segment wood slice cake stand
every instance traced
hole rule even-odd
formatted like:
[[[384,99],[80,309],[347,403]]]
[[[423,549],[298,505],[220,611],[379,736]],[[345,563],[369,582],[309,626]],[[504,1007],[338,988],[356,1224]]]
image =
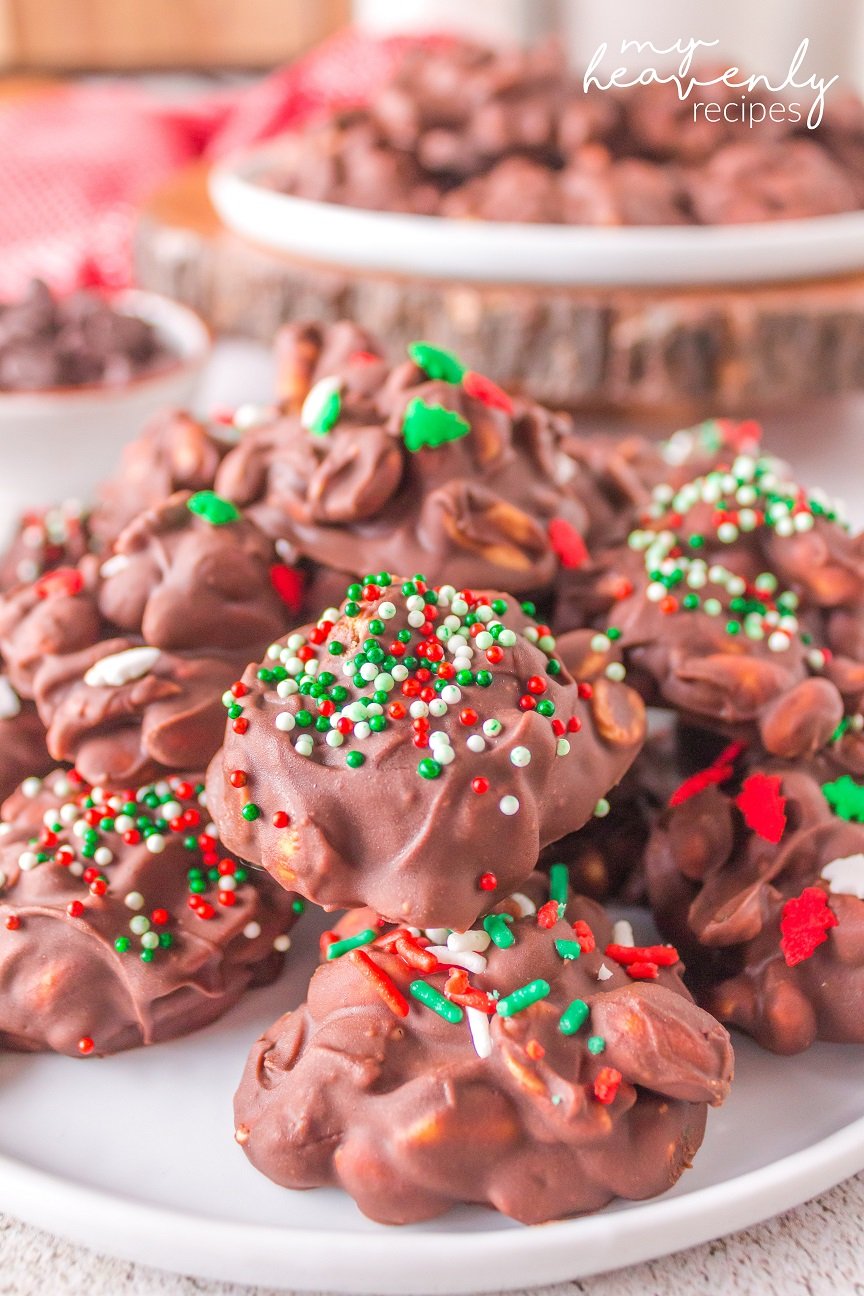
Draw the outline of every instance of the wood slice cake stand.
[[[169,295],[197,309],[216,330],[271,342],[278,325],[288,320],[354,318],[387,340],[393,350],[418,337],[458,351],[470,365],[511,384],[525,385],[546,402],[600,409],[661,410],[686,417],[712,413],[786,408],[807,399],[864,389],[864,274],[811,281],[685,289],[560,287],[498,284],[482,285],[364,272],[293,258],[249,243],[222,226],[208,198],[206,167],[197,164],[173,177],[141,210],[134,247],[140,285]]]

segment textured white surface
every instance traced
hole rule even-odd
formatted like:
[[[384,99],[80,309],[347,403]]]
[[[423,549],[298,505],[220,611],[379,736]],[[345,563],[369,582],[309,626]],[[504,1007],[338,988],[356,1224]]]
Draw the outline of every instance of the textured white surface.
[[[764,1225],[665,1259],[618,1272],[536,1291],[535,1296],[695,1296],[824,1296],[864,1292],[864,1261],[860,1241],[860,1221],[864,1215],[864,1176],[858,1176],[810,1203]],[[268,1289],[209,1283],[107,1259],[6,1218],[0,1220],[0,1296],[205,1296],[286,1296]]]

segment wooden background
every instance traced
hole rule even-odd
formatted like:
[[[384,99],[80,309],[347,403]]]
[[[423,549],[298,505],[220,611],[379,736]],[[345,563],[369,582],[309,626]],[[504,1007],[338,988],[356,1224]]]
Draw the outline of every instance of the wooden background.
[[[218,67],[253,68],[272,66],[312,45],[348,20],[351,0],[0,0],[0,69],[64,71]]]

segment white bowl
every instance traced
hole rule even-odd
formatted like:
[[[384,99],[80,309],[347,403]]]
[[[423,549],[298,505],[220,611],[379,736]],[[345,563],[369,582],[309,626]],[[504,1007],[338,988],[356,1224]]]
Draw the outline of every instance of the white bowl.
[[[163,367],[119,385],[93,384],[29,392],[0,392],[0,543],[6,544],[22,512],[70,499],[88,501],[97,483],[115,468],[123,445],[137,435],[146,419],[160,408],[189,404],[211,347],[210,331],[192,310],[158,294],[129,289],[111,296],[112,306],[152,324],[172,357]]]
[[[364,210],[277,193],[260,182],[266,171],[278,165],[279,141],[215,167],[209,179],[210,196],[223,222],[242,236],[284,253],[349,268],[476,283],[521,283],[584,286],[661,286],[757,282],[808,278],[864,268],[864,212],[733,226],[676,226],[604,228],[468,220]]]

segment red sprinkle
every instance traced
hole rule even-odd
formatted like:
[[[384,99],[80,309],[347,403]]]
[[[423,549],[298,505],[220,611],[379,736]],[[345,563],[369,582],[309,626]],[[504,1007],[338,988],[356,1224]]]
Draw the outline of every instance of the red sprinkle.
[[[532,1039],[527,1042],[525,1052],[533,1060],[538,1061],[544,1059],[546,1050],[543,1045],[537,1039]]]
[[[245,772],[239,769],[233,771],[229,777],[229,781],[234,788],[241,788],[245,786],[247,782],[247,776]]]
[[[576,920],[572,925],[575,936],[580,946],[582,953],[592,953],[596,948],[596,940],[592,930],[588,924],[583,920]]]
[[[92,1053],[95,1047],[93,1039],[86,1036],[79,1039],[77,1046],[79,1052],[82,1056],[86,1056]]]
[[[274,813],[272,817],[272,823],[275,828],[285,828],[289,826],[291,822],[290,815],[286,812],[281,810]]]
[[[155,908],[151,914],[151,921],[157,925],[164,925],[170,920],[170,914],[165,908]]]
[[[241,681],[237,681],[231,686],[230,693],[236,698],[240,698],[244,696],[248,693],[248,687]]]
[[[547,682],[540,676],[535,675],[528,678],[526,682],[526,687],[529,693],[536,694],[541,694],[545,692],[547,688]]]
[[[477,794],[484,794],[489,791],[490,784],[488,778],[482,776],[478,776],[473,779],[471,784],[473,791]]]
[[[81,592],[84,583],[82,574],[75,567],[62,567],[44,574],[34,582],[33,591],[40,600],[56,595],[74,596]]]
[[[500,387],[489,378],[475,371],[467,370],[462,377],[462,385],[467,395],[479,401],[490,408],[501,410],[508,415],[512,415],[514,407],[510,396]]]
[[[605,954],[623,966],[633,965],[647,962],[659,966],[672,966],[679,961],[678,951],[672,945],[638,946],[627,946],[615,944],[608,944],[605,950]]]
[[[595,1079],[593,1089],[596,1100],[608,1106],[615,1100],[623,1078],[621,1072],[611,1066],[604,1066],[598,1073]]]
[[[69,917],[73,918],[77,918],[82,916],[84,912],[84,904],[80,901],[76,900],[69,903],[66,910]]]
[[[744,750],[744,743],[737,742],[729,745],[722,751],[711,765],[688,778],[677,788],[670,798],[669,805],[673,807],[683,803],[709,786],[722,784],[733,776],[735,762]]]
[[[486,891],[493,891],[497,889],[498,885],[496,874],[489,872],[482,874],[479,880],[480,889]]]
[[[781,793],[781,776],[757,773],[747,778],[744,782],[735,803],[741,812],[748,827],[773,845],[779,843],[785,830],[787,821],[785,811],[786,799]]]
[[[435,972],[440,968],[437,958],[421,946],[406,933],[400,936],[395,942],[395,950],[397,954],[407,966],[417,969],[428,975]]]
[[[302,575],[299,571],[284,564],[273,564],[270,569],[270,580],[275,591],[291,612],[299,612],[303,602],[304,592],[304,580]]]
[[[657,963],[645,961],[646,962],[634,962],[627,965],[625,970],[630,977],[635,980],[656,980],[659,974],[659,969]]]
[[[589,553],[582,535],[568,522],[562,518],[553,518],[548,525],[547,532],[551,546],[562,566],[566,569],[579,569],[589,560]]]
[[[348,957],[354,965],[371,984],[390,1010],[399,1017],[407,1017],[410,1008],[406,999],[390,976],[362,949],[355,949],[349,952]]]
[[[465,1007],[475,1008],[482,1012],[489,1014],[495,1011],[495,1001],[486,992],[475,987],[469,986],[467,970],[455,967],[450,970],[448,979],[444,987],[444,994],[450,1001]]]
[[[781,917],[781,939],[780,946],[788,966],[792,967],[812,956],[816,949],[827,940],[827,931],[838,925],[837,915],[829,908],[827,894],[819,887],[806,887],[797,898],[789,899],[783,906]]]
[[[232,727],[234,732],[239,735],[245,734],[248,729],[248,719],[241,717],[233,721]]]
[[[538,925],[545,929],[551,929],[557,922],[559,918],[559,909],[558,902],[551,900],[543,904],[537,912],[537,917]]]

